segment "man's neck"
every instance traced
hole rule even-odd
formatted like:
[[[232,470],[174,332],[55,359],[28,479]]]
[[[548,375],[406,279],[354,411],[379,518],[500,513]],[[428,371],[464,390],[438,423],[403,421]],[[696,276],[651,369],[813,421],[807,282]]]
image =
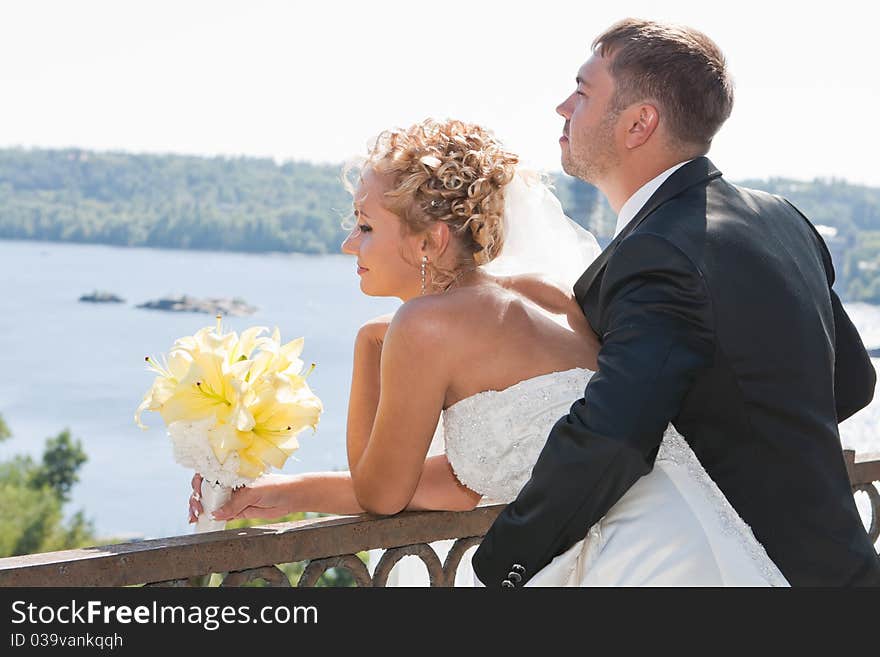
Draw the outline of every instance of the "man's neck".
[[[631,166],[620,166],[613,177],[598,186],[607,199],[615,214],[619,214],[621,209],[628,199],[632,197],[639,189],[662,173],[675,165],[697,157],[697,155],[679,155],[649,162],[635,163]]]

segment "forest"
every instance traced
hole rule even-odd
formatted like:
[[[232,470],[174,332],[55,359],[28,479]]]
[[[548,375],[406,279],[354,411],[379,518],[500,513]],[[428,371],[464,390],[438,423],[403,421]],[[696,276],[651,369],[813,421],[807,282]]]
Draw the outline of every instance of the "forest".
[[[122,246],[253,252],[274,252],[315,254],[338,253],[352,199],[342,184],[343,166],[247,157],[210,157],[102,152],[77,149],[12,149],[0,149],[0,238],[106,244]],[[847,301],[880,302],[880,189],[850,184],[841,179],[796,180],[773,178],[732,181],[742,185],[785,196],[819,227],[832,253],[837,275],[835,290]],[[616,217],[596,188],[561,173],[551,174],[556,192],[569,216],[595,233],[603,245],[613,234]]]

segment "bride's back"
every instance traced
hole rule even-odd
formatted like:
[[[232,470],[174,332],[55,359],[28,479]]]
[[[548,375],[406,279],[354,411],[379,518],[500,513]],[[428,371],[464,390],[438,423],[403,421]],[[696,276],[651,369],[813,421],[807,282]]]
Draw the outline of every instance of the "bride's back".
[[[449,365],[449,376],[444,408],[472,395],[489,390],[502,390],[524,380],[552,372],[580,367],[595,369],[596,342],[559,324],[545,314],[529,298],[496,284],[484,284],[452,290],[442,295],[434,295],[416,300],[439,322],[443,332],[444,357]]]

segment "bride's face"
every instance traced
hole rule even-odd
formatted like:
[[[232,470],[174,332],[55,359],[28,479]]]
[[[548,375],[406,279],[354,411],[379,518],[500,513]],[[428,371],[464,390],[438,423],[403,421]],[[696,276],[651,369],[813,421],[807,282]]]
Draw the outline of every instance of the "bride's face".
[[[381,178],[367,169],[355,193],[354,212],[357,223],[342,244],[342,252],[357,257],[357,274],[360,278],[360,290],[369,296],[380,296],[397,297],[405,301],[421,293],[421,277],[418,263],[421,256],[418,236],[406,235],[399,217],[385,208],[381,202],[386,186]]]

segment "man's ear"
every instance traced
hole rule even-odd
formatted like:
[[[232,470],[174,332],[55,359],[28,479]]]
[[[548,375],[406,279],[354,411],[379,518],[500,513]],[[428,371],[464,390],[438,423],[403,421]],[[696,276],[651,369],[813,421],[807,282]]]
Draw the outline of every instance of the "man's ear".
[[[658,108],[654,105],[645,103],[635,105],[627,110],[625,144],[628,149],[633,149],[643,145],[653,135],[659,124],[660,116]]]

